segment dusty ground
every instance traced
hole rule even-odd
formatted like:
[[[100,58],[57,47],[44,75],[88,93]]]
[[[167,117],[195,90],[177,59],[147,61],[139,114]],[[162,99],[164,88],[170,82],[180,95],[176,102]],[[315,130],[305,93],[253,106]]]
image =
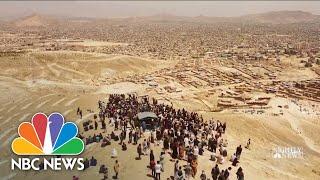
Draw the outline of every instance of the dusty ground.
[[[98,166],[90,168],[83,172],[55,173],[53,177],[51,172],[19,172],[10,170],[10,158],[13,157],[10,147],[11,142],[17,135],[17,126],[23,121],[30,121],[33,114],[37,112],[43,112],[49,114],[55,111],[61,112],[68,121],[82,122],[76,115],[77,106],[84,110],[84,120],[93,118],[93,114],[85,110],[92,110],[97,113],[97,100],[107,100],[107,95],[113,93],[136,93],[140,95],[147,94],[173,106],[177,108],[184,108],[201,113],[205,119],[217,119],[227,122],[227,131],[226,136],[229,142],[227,149],[229,157],[239,144],[244,145],[249,137],[252,141],[251,150],[244,149],[240,165],[244,169],[245,177],[250,180],[261,179],[320,179],[320,138],[319,134],[320,128],[319,103],[306,101],[300,101],[296,103],[289,99],[273,97],[270,103],[271,108],[262,114],[256,114],[246,113],[244,109],[236,110],[224,110],[220,112],[214,112],[216,105],[217,97],[215,93],[208,94],[210,88],[202,87],[197,88],[179,84],[174,78],[169,81],[158,78],[160,87],[172,84],[180,88],[182,92],[164,93],[158,93],[155,89],[144,83],[139,84],[132,81],[133,75],[146,74],[152,74],[158,70],[171,67],[177,62],[171,62],[127,56],[63,51],[53,52],[45,52],[35,51],[12,57],[0,57],[0,94],[0,137],[1,141],[0,160],[0,169],[1,179],[71,179],[73,175],[79,175],[81,179],[101,179],[98,170],[100,164],[106,164],[109,168],[112,176],[114,160],[110,158],[112,148],[117,148],[119,155],[120,169],[120,179],[152,179],[146,175],[151,173],[147,167],[149,157],[144,157],[139,161],[135,160],[136,154],[136,147],[128,144],[128,151],[122,152],[119,145],[115,143],[102,149],[98,144],[93,144],[87,147],[81,157],[88,157],[95,156],[98,160]],[[273,159],[273,148],[278,147],[302,147],[304,154],[303,158],[293,159]],[[282,70],[280,78],[285,79],[312,79],[317,76],[311,70],[300,70],[292,65],[292,69]],[[205,170],[208,176],[214,164],[209,159],[210,154],[206,152],[204,156],[200,157],[198,171]],[[173,164],[167,154],[165,165],[165,171],[161,176],[167,178],[173,174]],[[160,147],[154,146],[155,158],[159,157]],[[231,179],[236,179],[235,172],[237,168],[232,168]],[[223,71],[236,71],[235,69],[225,68],[219,68]],[[271,115],[280,111],[284,112],[282,116]],[[228,162],[221,167],[227,168],[232,165]],[[304,76],[292,76],[298,72]],[[288,109],[277,107],[288,105]],[[300,111],[300,106],[306,110]],[[87,42],[89,46],[93,42]],[[222,89],[227,87],[217,87]]]

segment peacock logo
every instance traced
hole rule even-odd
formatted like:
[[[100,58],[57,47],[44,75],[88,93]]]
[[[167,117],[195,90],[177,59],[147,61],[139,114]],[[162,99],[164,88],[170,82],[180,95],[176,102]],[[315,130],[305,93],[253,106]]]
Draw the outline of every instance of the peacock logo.
[[[31,122],[24,122],[19,125],[18,131],[19,137],[13,140],[11,147],[14,153],[18,155],[79,155],[84,149],[84,144],[82,140],[76,137],[78,133],[78,129],[75,123],[71,122],[64,122],[64,117],[59,113],[53,113],[48,117],[42,113],[36,113],[33,117]]]

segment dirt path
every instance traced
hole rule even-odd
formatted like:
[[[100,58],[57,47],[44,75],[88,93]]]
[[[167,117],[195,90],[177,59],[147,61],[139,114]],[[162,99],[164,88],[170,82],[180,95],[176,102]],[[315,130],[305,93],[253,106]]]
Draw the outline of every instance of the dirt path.
[[[68,68],[61,66],[55,63],[51,63],[53,64],[49,64],[48,66],[51,71],[58,76],[60,76],[63,72],[61,71],[67,71],[65,72],[73,73],[78,75],[87,77],[88,78],[89,76],[89,79],[92,75],[88,73],[85,73],[78,71]]]

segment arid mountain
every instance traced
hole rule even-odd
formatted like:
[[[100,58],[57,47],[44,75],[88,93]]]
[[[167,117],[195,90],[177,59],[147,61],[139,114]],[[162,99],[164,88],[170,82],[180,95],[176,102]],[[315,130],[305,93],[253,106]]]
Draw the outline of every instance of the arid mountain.
[[[47,16],[45,16],[37,14],[32,14],[32,15],[19,19],[15,21],[13,21],[14,25],[20,27],[43,27],[51,24],[56,22],[57,20],[55,18]]]
[[[311,13],[307,12],[299,11],[276,11],[272,12],[269,12],[265,13],[248,15],[240,17],[241,20],[243,21],[247,21],[263,23],[282,24],[292,23],[311,22],[318,21],[320,20],[320,16],[319,15],[315,15]]]
[[[257,23],[280,24],[301,23],[316,22],[320,22],[320,15],[315,15],[311,13],[307,12],[299,11],[273,11],[275,12],[270,12],[258,14],[253,14],[237,17],[212,17],[200,15],[195,17],[179,16],[174,15],[170,14],[159,14],[151,16],[120,18],[96,18],[74,17],[56,17],[34,14],[11,22],[18,27],[43,27],[55,24],[55,26],[57,22],[64,22],[68,24],[77,23],[82,22],[80,23],[97,22],[116,21],[121,22],[125,21],[134,22],[160,22],[164,23],[171,22],[186,22],[209,23],[237,23],[241,22],[246,23]]]
[[[302,23],[320,21],[320,16],[308,12],[298,11],[273,11],[275,12],[270,12],[258,14],[253,14],[237,17],[213,17],[200,15],[195,17],[177,16],[170,14],[160,14],[152,16],[144,17],[137,17],[133,19],[136,21],[142,21],[163,22],[200,22],[207,23],[224,22],[228,22],[232,23],[234,22],[257,23],[262,23],[281,24],[298,23]]]

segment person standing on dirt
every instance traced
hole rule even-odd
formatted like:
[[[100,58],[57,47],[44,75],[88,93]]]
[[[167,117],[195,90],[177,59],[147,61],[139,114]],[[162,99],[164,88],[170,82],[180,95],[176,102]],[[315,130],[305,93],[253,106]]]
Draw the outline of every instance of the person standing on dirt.
[[[156,180],[160,180],[160,176],[162,168],[161,163],[160,165],[160,161],[157,161],[157,164],[155,166],[155,171],[156,177],[155,175]]]
[[[119,170],[120,166],[118,162],[118,160],[116,160],[115,163],[114,167],[115,175],[115,179],[118,179]]]
[[[149,158],[150,156],[150,162],[152,161],[156,161],[155,160],[154,154],[152,149],[150,152]]]
[[[179,161],[177,160],[174,165],[174,176],[177,172],[179,167]]]
[[[200,179],[203,180],[207,180],[206,175],[204,170],[202,170],[202,172],[200,176]]]
[[[242,148],[240,144],[236,149],[236,156],[239,161],[240,157],[240,156],[242,152]]]
[[[95,130],[97,130],[98,126],[97,120],[96,122],[95,120],[94,127],[95,125]]]
[[[165,153],[163,152],[161,152],[160,157],[160,161],[159,161],[161,165],[161,170],[163,173],[164,169],[164,163]]]
[[[251,141],[250,137],[247,142],[247,146],[246,144],[245,148],[250,149]]]
[[[137,148],[138,157],[139,161],[141,159],[142,149],[141,144],[139,144]]]
[[[241,167],[239,167],[236,173],[237,177],[237,180],[244,180],[244,174]]]
[[[218,176],[220,173],[220,171],[218,165],[216,164],[217,165],[213,168],[212,169],[211,173],[213,180],[216,180]]]
[[[80,119],[82,119],[82,110],[79,111]]]

